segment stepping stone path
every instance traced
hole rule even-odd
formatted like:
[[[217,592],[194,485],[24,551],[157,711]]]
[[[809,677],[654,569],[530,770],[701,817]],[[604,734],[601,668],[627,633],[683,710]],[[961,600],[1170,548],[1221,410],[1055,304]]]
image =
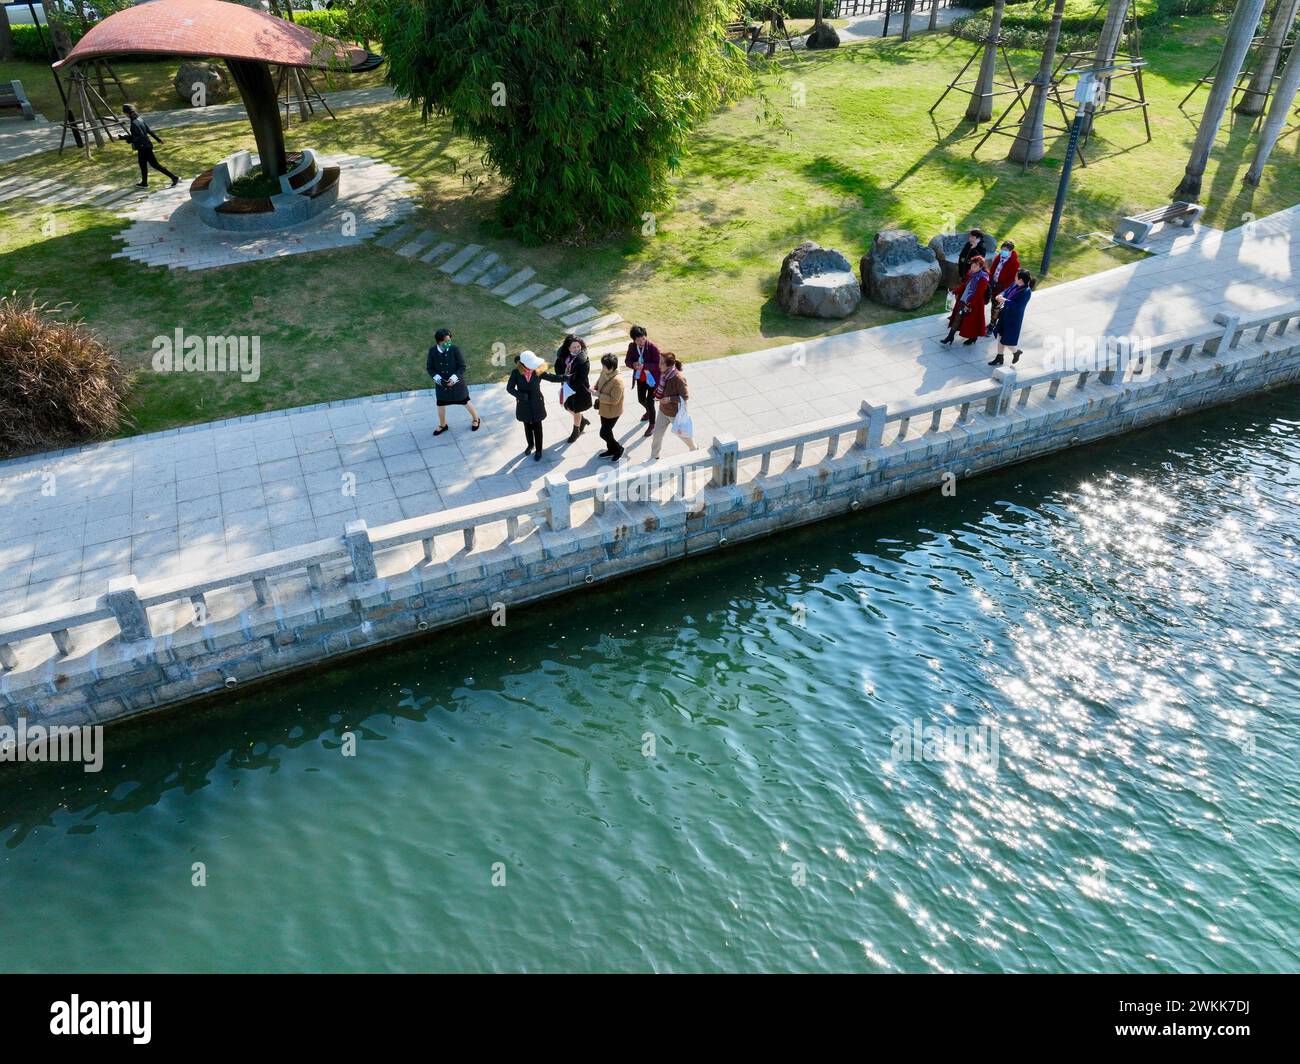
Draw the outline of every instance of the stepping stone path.
[[[132,186],[125,188],[100,184],[91,188],[66,185],[54,179],[29,180],[12,176],[0,180],[0,202],[23,199],[33,200],[42,206],[112,208],[115,213],[124,214],[129,201],[133,203],[147,197],[151,190]],[[160,183],[153,191],[168,188]]]
[[[528,306],[536,310],[542,319],[581,336],[593,350],[598,347],[609,350],[626,346],[629,325],[619,314],[606,311],[590,302],[588,297],[535,280],[536,270],[501,259],[501,255],[477,244],[460,245],[441,240],[433,230],[420,231],[413,223],[403,223],[387,230],[373,242],[406,258],[433,265],[456,285],[477,285],[512,307]]]

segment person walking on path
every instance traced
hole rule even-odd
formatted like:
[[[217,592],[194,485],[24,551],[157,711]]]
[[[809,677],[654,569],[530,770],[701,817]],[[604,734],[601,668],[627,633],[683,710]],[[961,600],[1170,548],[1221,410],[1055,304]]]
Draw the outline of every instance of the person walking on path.
[[[964,345],[969,346],[986,335],[985,299],[989,280],[983,257],[978,255],[972,257],[967,277],[952,290],[957,298],[949,322],[949,331],[941,343],[949,346],[958,332],[964,337]]]
[[[1004,365],[1005,347],[1012,346],[1012,365],[1016,364],[1023,353],[1018,346],[1024,313],[1035,282],[1028,270],[1018,270],[1016,282],[995,298],[1001,308],[997,315],[994,334],[998,339],[998,348],[995,357],[988,364],[992,366]]]
[[[123,111],[129,122],[127,135],[120,137],[122,141],[129,143],[136,152],[141,178],[136,187],[147,188],[148,176],[148,167],[152,167],[171,179],[171,187],[177,186],[180,177],[161,165],[154,152],[150,138],[161,145],[162,141],[132,106],[126,105]]]
[[[988,300],[991,306],[988,334],[992,336],[1000,306],[997,301],[997,295],[1015,283],[1020,267],[1020,263],[1013,241],[1005,240],[989,265],[988,269],[990,281],[988,291]]]
[[[977,255],[982,256],[985,233],[980,228],[974,228],[969,231],[967,242],[960,250],[958,260],[958,277],[964,279],[968,273],[971,260]]]
[[[648,340],[644,326],[634,325],[630,332],[631,341],[628,346],[624,364],[633,370],[633,379],[635,383],[637,399],[646,412],[640,420],[649,423],[644,436],[652,436],[656,423],[655,399],[654,395],[661,369],[661,356],[658,347]]]
[[[541,372],[545,367],[545,362],[532,351],[523,351],[515,360],[515,365],[507,381],[506,392],[516,400],[516,419],[524,424],[526,444],[525,455],[532,453],[535,461],[541,461],[543,445],[543,422],[546,417],[546,408],[541,386],[542,380]]]
[[[654,425],[651,455],[651,461],[660,458],[664,435],[671,424],[676,431],[681,427],[675,423],[679,414],[685,415],[689,396],[686,377],[681,371],[682,364],[672,352],[661,355],[662,377],[655,389],[655,397],[659,404],[659,417]],[[679,432],[689,451],[695,449],[693,437],[688,428],[687,432]]]
[[[543,379],[561,382],[561,405],[573,415],[573,427],[568,443],[574,443],[590,423],[582,414],[593,406],[590,385],[590,366],[585,340],[570,334],[557,351],[554,374],[543,374]]]
[[[426,370],[435,385],[439,427],[433,431],[435,437],[449,430],[445,407],[459,405],[466,407],[471,417],[471,431],[478,431],[481,421],[470,399],[466,377],[466,363],[458,347],[453,343],[450,330],[440,327],[435,334],[435,345],[427,349]]]
[[[624,385],[619,372],[618,361],[615,355],[606,353],[601,359],[602,370],[592,393],[597,399],[597,410],[600,420],[600,438],[606,442],[606,449],[598,456],[618,462],[622,457],[625,449],[614,436],[614,426],[623,412],[624,402]]]

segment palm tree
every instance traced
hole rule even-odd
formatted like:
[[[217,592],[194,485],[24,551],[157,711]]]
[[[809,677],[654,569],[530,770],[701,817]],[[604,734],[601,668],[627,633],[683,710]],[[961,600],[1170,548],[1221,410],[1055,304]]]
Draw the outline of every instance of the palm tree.
[[[1176,200],[1193,201],[1199,198],[1210,152],[1252,41],[1263,10],[1265,0],[1238,0],[1228,25],[1225,43],[1184,176],[1173,195]]]
[[[7,8],[4,4],[0,2],[0,60],[8,60],[13,58],[13,48],[11,28]]]
[[[930,0],[930,8],[928,28],[931,31],[935,30],[937,26],[938,13],[940,0]]]
[[[1273,10],[1268,33],[1256,56],[1256,66],[1249,84],[1234,110],[1239,114],[1252,116],[1262,114],[1277,66],[1287,38],[1300,10],[1300,0],[1279,0]]]
[[[1005,4],[1005,0],[995,0],[989,32],[985,40],[978,75],[966,112],[965,117],[975,123],[988,120],[992,117],[993,94],[1001,26]]]
[[[1130,0],[1109,0],[1107,12],[1103,22],[1093,60],[1093,69],[1100,70],[1113,64],[1122,38],[1129,10]],[[1085,135],[1092,133],[1093,116],[1090,111],[1085,118],[1083,129]],[[1102,80],[1103,87],[1108,89],[1109,78]]]
[[[1026,164],[1040,161],[1046,153],[1044,137],[1044,124],[1051,79],[1054,69],[1062,22],[1067,0],[1055,0],[1051,21],[1038,72],[1033,82],[1033,91],[1028,109],[1022,118],[1021,123],[1008,155],[1008,160]]]
[[[1293,46],[1272,100],[1268,115],[1264,123],[1255,155],[1245,179],[1246,183],[1253,186],[1260,183],[1263,169],[1288,117],[1291,107],[1300,88],[1300,45]]]
[[[903,43],[910,41],[911,33],[911,26],[914,4],[914,0],[904,0],[903,15],[903,20],[901,34],[901,40]]]

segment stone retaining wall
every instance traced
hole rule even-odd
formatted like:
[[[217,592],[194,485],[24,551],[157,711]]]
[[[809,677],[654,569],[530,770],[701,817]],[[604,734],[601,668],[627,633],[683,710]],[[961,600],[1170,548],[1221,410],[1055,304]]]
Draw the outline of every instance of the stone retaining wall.
[[[499,547],[461,554],[449,562],[386,573],[382,554],[376,556],[379,576],[361,584],[336,571],[315,591],[304,583],[260,606],[251,592],[236,617],[132,643],[115,638],[86,653],[0,678],[0,723],[103,723],[174,705],[336,657],[463,622],[487,623],[496,603],[509,608],[681,558],[925,490],[938,490],[947,472],[960,479],[1300,381],[1300,344],[1268,350],[1250,345],[1193,361],[1172,363],[1149,378],[1121,385],[1093,383],[1053,399],[880,447],[854,448],[840,456],[730,486],[706,487],[689,499],[656,504],[607,502],[603,511],[564,531],[538,530]]]

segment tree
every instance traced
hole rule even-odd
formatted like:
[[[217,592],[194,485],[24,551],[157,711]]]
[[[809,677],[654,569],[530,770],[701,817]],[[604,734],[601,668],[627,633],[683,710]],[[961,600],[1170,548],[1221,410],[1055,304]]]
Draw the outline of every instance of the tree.
[[[4,4],[0,2],[0,60],[9,60],[14,58],[12,33],[7,8]]]
[[[1269,112],[1262,129],[1254,158],[1244,180],[1249,185],[1258,185],[1262,177],[1262,172],[1286,122],[1300,86],[1300,46],[1293,46],[1270,105]]]
[[[929,31],[934,31],[937,26],[939,0],[930,0],[930,9],[928,27]]]
[[[1098,39],[1092,66],[1094,70],[1101,70],[1113,64],[1122,38],[1129,10],[1130,0],[1109,0],[1107,11]],[[1086,115],[1083,131],[1086,135],[1091,133],[1093,122],[1093,116],[1091,112]],[[1106,92],[1109,88],[1109,78],[1103,78],[1101,82]]]
[[[1255,68],[1250,81],[1235,109],[1238,114],[1256,116],[1263,113],[1274,75],[1288,36],[1300,9],[1300,0],[1278,0],[1273,12],[1268,32],[1256,56]]]
[[[1193,201],[1199,198],[1210,152],[1261,16],[1265,0],[1238,0],[1229,23],[1224,46],[1183,179],[1173,193],[1175,200]]]
[[[901,34],[901,41],[905,43],[911,40],[911,27],[914,5],[914,0],[904,0],[903,15],[903,20]]]
[[[730,0],[490,0],[368,0],[375,30],[388,60],[388,82],[420,106],[423,116],[449,116],[452,130],[483,147],[482,161],[501,175],[509,185],[500,205],[502,221],[522,235],[540,239],[598,233],[644,220],[644,214],[667,201],[669,174],[678,166],[693,128],[720,106],[752,85],[752,74],[741,49],[719,47],[734,7]]]
[[[1008,156],[1008,160],[1026,164],[1040,161],[1046,153],[1044,137],[1044,125],[1049,93],[1061,31],[1062,22],[1067,0],[1055,0],[1052,17],[1038,71],[1033,83],[1033,90],[1029,106],[1024,115]]]
[[[989,120],[992,116],[993,95],[1002,19],[1006,0],[995,0],[988,34],[985,40],[976,82],[964,117],[976,123]]]

